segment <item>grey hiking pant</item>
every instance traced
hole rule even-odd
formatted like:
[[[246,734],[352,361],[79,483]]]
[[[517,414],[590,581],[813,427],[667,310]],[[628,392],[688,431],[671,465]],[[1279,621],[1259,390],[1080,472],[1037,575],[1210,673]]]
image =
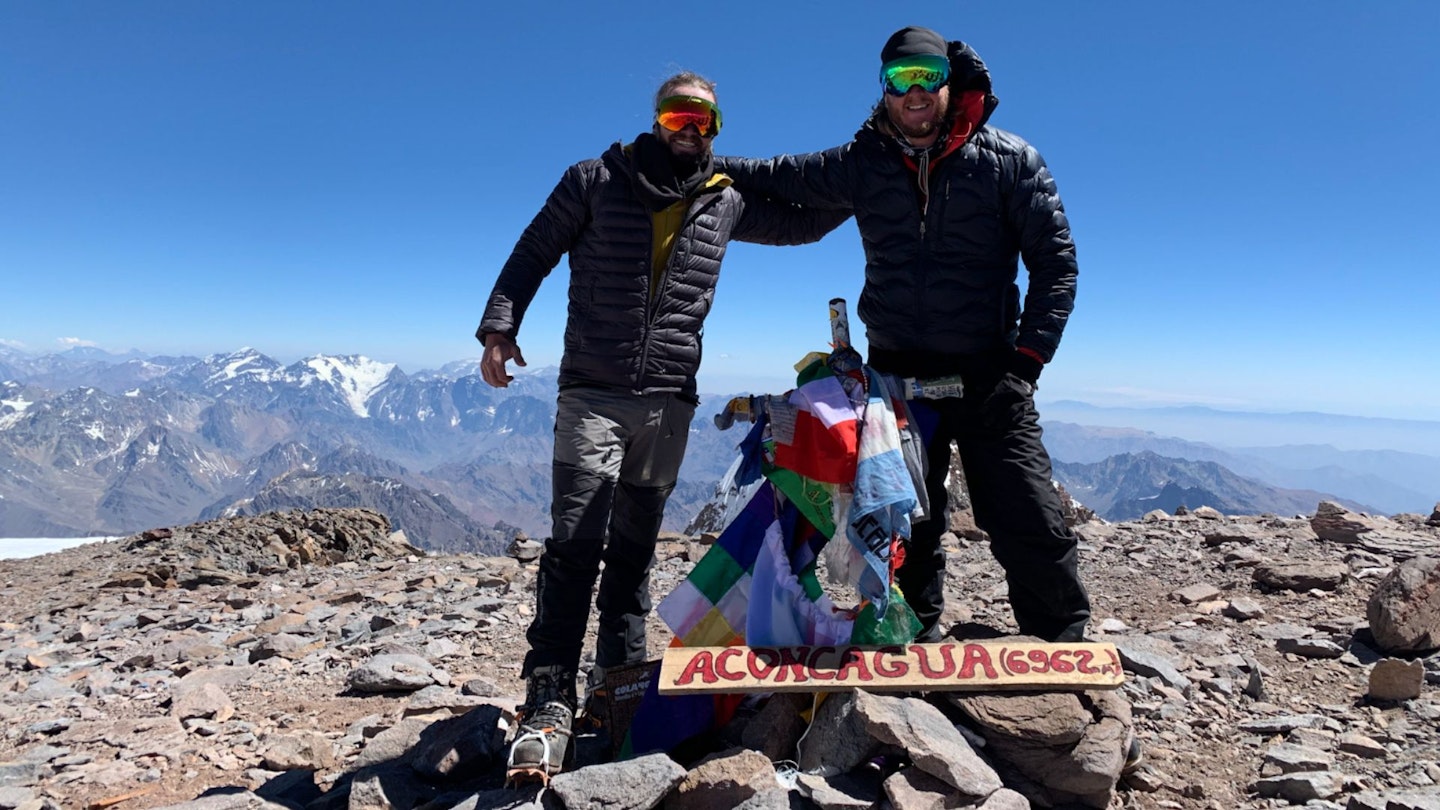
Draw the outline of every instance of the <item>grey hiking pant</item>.
[[[526,634],[530,647],[522,666],[522,678],[537,667],[559,665],[572,674],[578,670],[594,585],[599,576],[596,665],[607,667],[643,661],[646,655],[645,619],[651,609],[649,576],[666,501],[672,492],[685,451],[695,405],[673,394],[640,395],[607,389],[572,387],[559,392],[553,467],[552,531],[538,565],[536,615]]]

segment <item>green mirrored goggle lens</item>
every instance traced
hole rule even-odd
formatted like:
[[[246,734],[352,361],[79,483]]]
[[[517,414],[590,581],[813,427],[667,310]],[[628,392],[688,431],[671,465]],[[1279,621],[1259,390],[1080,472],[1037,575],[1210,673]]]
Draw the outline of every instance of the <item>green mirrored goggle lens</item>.
[[[706,99],[692,96],[670,96],[661,100],[657,108],[655,121],[662,127],[673,132],[678,132],[693,123],[702,136],[711,137],[717,135],[721,128],[722,119],[720,111],[716,105]]]
[[[898,58],[887,63],[881,68],[880,79],[885,92],[892,95],[902,96],[913,86],[919,86],[924,92],[935,93],[949,81],[949,60],[945,56],[931,55],[919,55]]]

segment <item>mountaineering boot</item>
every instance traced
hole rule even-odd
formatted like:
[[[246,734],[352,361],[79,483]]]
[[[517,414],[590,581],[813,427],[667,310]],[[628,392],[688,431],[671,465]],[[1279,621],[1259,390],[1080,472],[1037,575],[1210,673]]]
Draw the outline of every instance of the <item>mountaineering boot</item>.
[[[588,731],[594,732],[599,730],[608,723],[608,700],[609,694],[605,684],[605,668],[597,665],[592,667],[587,678],[585,697],[579,717],[580,724]]]
[[[576,705],[575,673],[560,666],[535,667],[529,676],[526,703],[520,709],[519,725],[507,759],[507,782],[514,783],[537,780],[545,784],[564,767],[571,737]]]

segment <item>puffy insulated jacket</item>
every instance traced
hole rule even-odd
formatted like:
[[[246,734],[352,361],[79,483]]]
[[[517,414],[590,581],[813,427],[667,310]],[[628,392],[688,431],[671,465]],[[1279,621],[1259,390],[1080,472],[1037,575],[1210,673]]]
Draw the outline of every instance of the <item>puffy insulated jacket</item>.
[[[599,158],[571,165],[521,237],[498,277],[476,336],[482,341],[489,331],[514,337],[539,285],[567,252],[571,271],[567,322],[559,385],[590,385],[643,393],[675,392],[693,399],[702,352],[702,325],[710,309],[729,239],[770,244],[799,244],[816,241],[849,217],[848,211],[809,211],[730,188],[730,178],[717,174],[694,200],[677,235],[656,295],[651,296],[651,215],[632,190],[632,168],[624,146],[617,142]]]
[[[1073,305],[1078,268],[1069,226],[1051,174],[1037,151],[1018,136],[985,125],[996,105],[985,66],[967,45],[952,42],[951,106],[956,118],[945,146],[931,154],[911,152],[894,136],[881,103],[850,143],[826,151],[767,160],[717,159],[717,168],[734,177],[737,186],[808,206],[853,208],[866,257],[865,281],[857,309],[871,347],[891,352],[976,355],[1022,347],[1046,363],[1052,358]],[[1016,281],[1022,256],[1030,276],[1022,313]]]

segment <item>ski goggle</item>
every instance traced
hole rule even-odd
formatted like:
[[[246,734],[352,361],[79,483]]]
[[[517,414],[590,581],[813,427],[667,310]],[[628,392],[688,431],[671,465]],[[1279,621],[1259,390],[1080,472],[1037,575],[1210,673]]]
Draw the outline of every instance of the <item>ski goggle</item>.
[[[925,93],[936,93],[949,81],[950,69],[948,57],[936,55],[916,55],[897,58],[884,64],[880,72],[880,80],[885,93],[896,96],[904,96],[912,86],[919,86]]]
[[[679,132],[692,123],[703,137],[714,137],[720,132],[722,121],[721,112],[715,104],[706,99],[694,96],[676,95],[661,99],[657,107],[655,120],[661,127],[673,132]]]

